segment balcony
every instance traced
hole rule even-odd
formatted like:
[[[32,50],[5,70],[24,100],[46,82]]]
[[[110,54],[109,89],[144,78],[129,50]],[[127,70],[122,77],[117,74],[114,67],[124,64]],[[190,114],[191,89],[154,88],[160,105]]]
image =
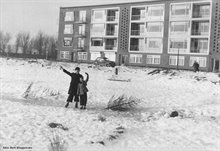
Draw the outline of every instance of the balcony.
[[[105,50],[117,50],[117,47],[114,45],[106,45],[105,48]]]
[[[210,25],[209,21],[193,21],[192,24],[192,35],[207,36],[209,35],[209,25]]]
[[[195,38],[191,39],[191,42],[190,53],[197,53],[206,54],[208,51],[208,38]]]
[[[209,18],[210,16],[210,4],[208,3],[206,4],[194,4],[193,9],[193,18]]]

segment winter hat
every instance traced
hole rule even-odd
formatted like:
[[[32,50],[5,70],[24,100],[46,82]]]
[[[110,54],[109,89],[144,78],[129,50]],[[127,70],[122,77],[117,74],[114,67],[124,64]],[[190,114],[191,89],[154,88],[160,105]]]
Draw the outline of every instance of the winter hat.
[[[81,68],[77,67],[74,69],[80,71],[80,69]]]

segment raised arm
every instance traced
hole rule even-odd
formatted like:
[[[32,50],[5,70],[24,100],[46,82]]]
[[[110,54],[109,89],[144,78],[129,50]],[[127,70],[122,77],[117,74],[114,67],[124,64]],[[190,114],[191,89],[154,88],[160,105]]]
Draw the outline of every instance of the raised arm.
[[[84,73],[87,75],[85,82],[88,82],[89,78],[89,74],[88,73]]]
[[[65,73],[69,75],[70,77],[71,75],[72,74],[61,66],[60,67],[63,71]]]

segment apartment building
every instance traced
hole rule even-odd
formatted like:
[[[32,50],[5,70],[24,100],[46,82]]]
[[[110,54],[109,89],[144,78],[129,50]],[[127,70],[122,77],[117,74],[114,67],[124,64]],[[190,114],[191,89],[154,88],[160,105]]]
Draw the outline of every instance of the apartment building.
[[[64,7],[60,8],[60,15],[58,53],[57,59],[60,60],[78,62],[91,62],[100,56],[104,56],[115,62],[119,65],[123,64],[131,66],[161,67],[166,68],[172,68],[187,69],[191,69],[195,60],[200,64],[200,69],[206,71],[220,71],[220,4],[219,0],[148,0],[143,2],[89,6],[75,7]]]

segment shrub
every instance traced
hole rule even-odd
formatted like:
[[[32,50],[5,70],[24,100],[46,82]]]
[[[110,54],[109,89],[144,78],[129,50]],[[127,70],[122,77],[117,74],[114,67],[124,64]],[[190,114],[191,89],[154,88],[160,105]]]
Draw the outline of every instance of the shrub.
[[[51,141],[50,139],[49,151],[67,151],[66,144],[67,143],[63,140],[57,135],[55,135],[52,139]]]
[[[122,111],[129,110],[135,107],[140,101],[141,100],[132,96],[129,97],[125,95],[122,95],[118,97],[113,96],[111,97],[108,103],[107,109]]]

